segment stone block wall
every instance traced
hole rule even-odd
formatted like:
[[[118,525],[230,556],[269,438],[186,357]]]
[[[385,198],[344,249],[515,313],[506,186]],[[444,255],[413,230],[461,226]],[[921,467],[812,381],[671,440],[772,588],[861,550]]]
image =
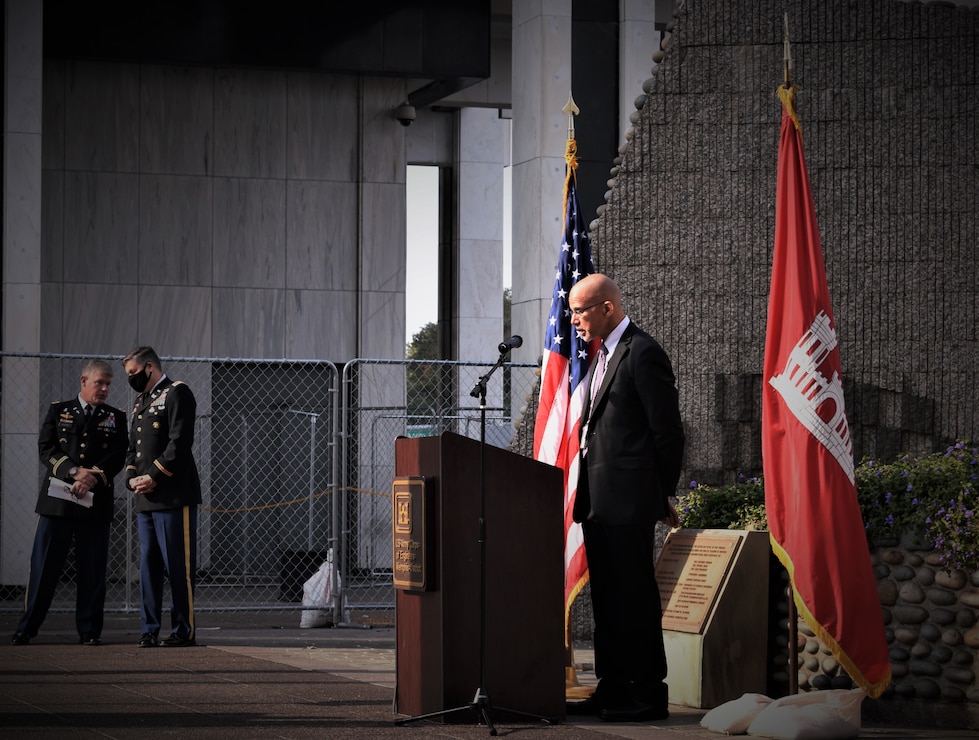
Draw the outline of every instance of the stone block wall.
[[[760,469],[760,390],[773,242],[780,104],[774,93],[783,80],[783,18],[788,16],[796,97],[840,343],[848,414],[856,459],[933,451],[952,441],[979,437],[979,386],[972,377],[979,360],[979,284],[975,263],[979,201],[979,11],[945,2],[810,0],[687,0],[679,4],[663,50],[650,50],[660,62],[644,85],[622,153],[611,165],[608,193],[590,229],[596,266],[623,286],[627,312],[666,347],[674,364],[689,441],[682,486],[691,479],[718,484]]]

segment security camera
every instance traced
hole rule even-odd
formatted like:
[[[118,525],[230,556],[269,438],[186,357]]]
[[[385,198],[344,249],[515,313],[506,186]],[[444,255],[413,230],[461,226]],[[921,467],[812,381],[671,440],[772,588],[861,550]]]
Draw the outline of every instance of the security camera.
[[[394,116],[403,127],[409,127],[416,118],[416,108],[406,102],[397,107],[394,112]]]

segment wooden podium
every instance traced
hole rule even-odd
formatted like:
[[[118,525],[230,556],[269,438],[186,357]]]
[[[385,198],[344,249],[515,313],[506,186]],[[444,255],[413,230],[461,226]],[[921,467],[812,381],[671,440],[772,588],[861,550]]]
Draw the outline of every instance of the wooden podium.
[[[483,689],[495,718],[507,718],[506,709],[561,720],[565,717],[565,661],[563,614],[563,473],[557,468],[486,444],[483,453],[485,512],[485,629],[483,677],[480,673],[480,611],[481,589],[480,536],[480,442],[448,432],[440,437],[398,438],[395,444],[395,487],[406,478],[423,485],[424,521],[415,520],[414,530],[425,529],[421,544],[406,545],[409,503],[408,494],[395,496],[396,674],[395,707],[398,715],[417,716],[472,705],[479,688]],[[398,585],[399,546],[402,560],[414,558],[416,585]],[[472,722],[473,713],[462,711],[441,715],[445,722]]]

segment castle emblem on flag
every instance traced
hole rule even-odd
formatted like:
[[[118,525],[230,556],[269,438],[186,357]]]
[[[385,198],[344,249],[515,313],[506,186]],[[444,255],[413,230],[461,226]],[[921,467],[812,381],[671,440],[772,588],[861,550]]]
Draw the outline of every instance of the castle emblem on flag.
[[[769,383],[780,395],[793,415],[837,460],[851,482],[855,482],[851,440],[846,416],[842,382],[836,368],[826,368],[833,372],[829,380],[820,369],[838,344],[837,335],[825,311],[820,311],[802,337],[789,354],[782,373],[771,376]]]

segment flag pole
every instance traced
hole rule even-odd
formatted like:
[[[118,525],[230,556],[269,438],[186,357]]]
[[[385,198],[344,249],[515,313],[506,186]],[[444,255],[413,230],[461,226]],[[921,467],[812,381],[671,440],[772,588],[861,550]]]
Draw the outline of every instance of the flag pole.
[[[794,589],[790,578],[786,592],[788,603],[788,695],[794,695],[798,693],[798,616],[794,598]],[[783,61],[784,87],[787,92],[791,89],[792,64],[789,31],[788,13],[785,11],[783,25]]]
[[[571,604],[566,611],[565,633],[566,637],[566,698],[586,698],[591,695],[593,688],[582,686],[578,680],[574,656],[573,643],[570,633],[571,613]],[[569,90],[569,98],[562,110],[568,117],[568,127],[566,151],[565,156],[567,168],[563,202],[565,210],[567,207],[568,185],[570,178],[575,177],[576,157],[576,150],[574,117],[579,114],[580,110],[573,99],[573,94]],[[563,217],[565,221],[568,215],[564,213]]]

